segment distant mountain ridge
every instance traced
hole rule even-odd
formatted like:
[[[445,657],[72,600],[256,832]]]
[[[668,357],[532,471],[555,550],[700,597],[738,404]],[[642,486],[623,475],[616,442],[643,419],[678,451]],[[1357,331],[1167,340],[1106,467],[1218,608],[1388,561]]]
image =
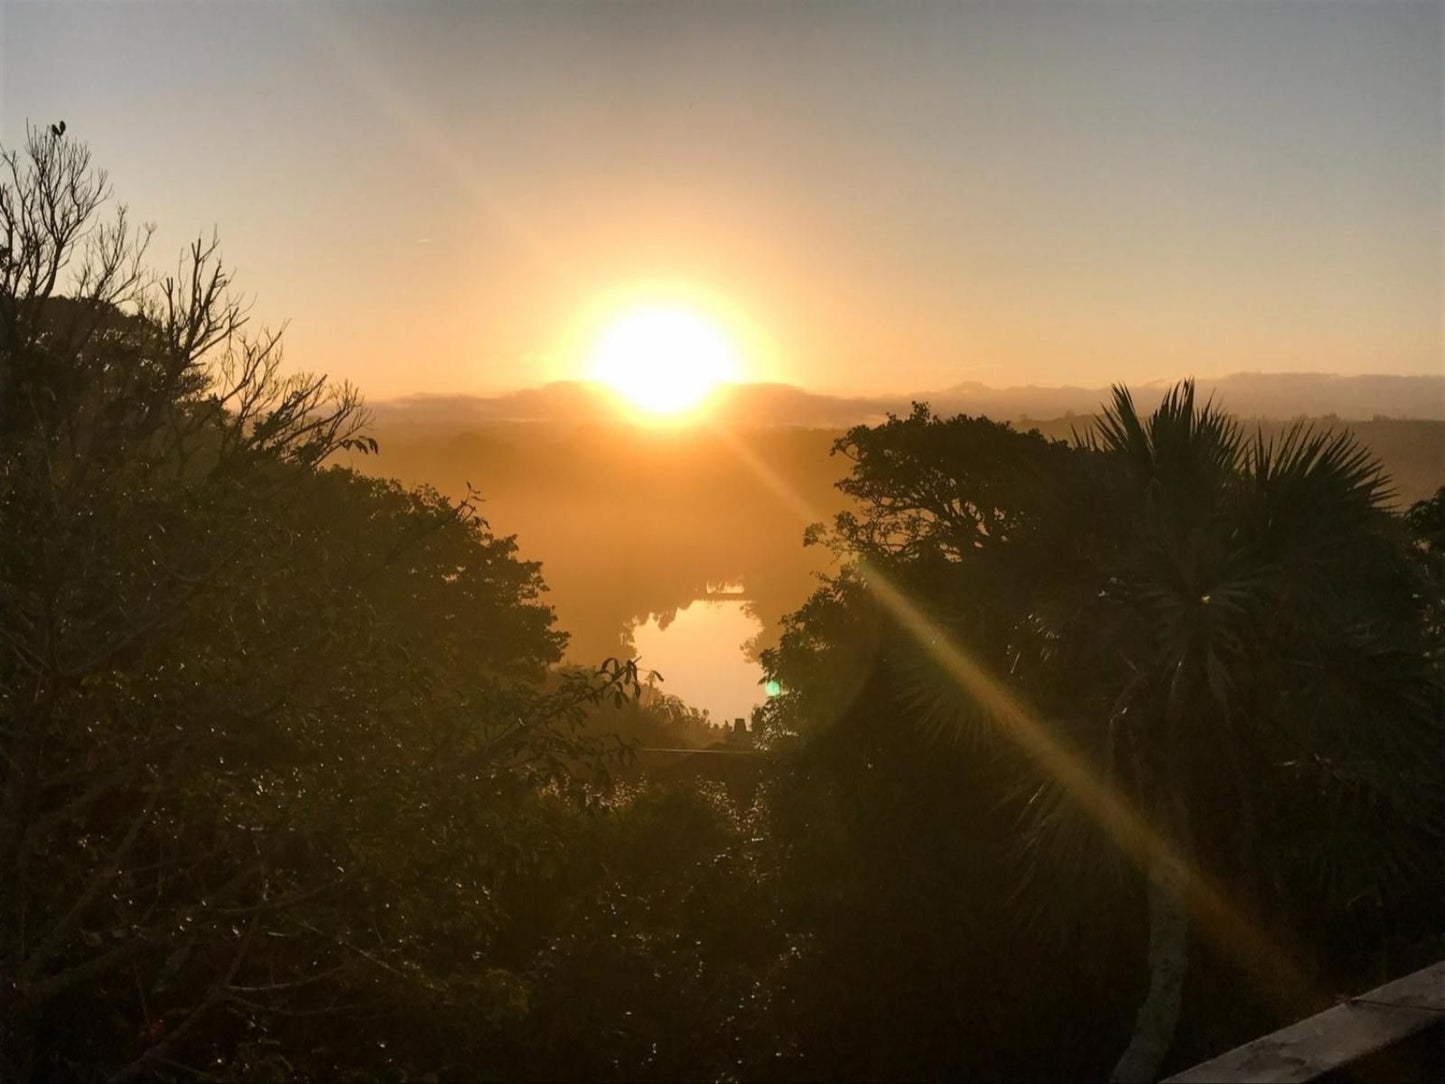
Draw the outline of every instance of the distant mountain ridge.
[[[1222,378],[1196,380],[1199,395],[1214,397],[1230,412],[1243,417],[1281,419],[1335,415],[1344,420],[1366,420],[1376,417],[1445,420],[1445,374],[1421,376],[1380,375],[1344,376],[1322,373],[1237,373]],[[978,383],[963,383],[936,391],[928,399],[936,408],[1004,417],[1052,418],[1068,413],[1092,413],[1111,396],[1108,388],[1026,386],[997,389]],[[1129,387],[1139,406],[1152,408],[1174,382],[1154,381]]]
[[[557,422],[594,423],[624,420],[631,416],[631,409],[606,387],[579,381],[563,381],[491,396],[457,395],[418,395],[371,403],[371,408],[382,427],[417,426],[465,429],[481,424],[504,422]],[[910,408],[909,397],[845,397],[814,393],[782,382],[721,385],[712,395],[707,408],[709,417],[724,424],[754,427],[797,426],[808,428],[840,428]]]
[[[1018,386],[999,388],[967,381],[941,389],[894,396],[840,396],[817,393],[783,383],[729,384],[715,391],[708,415],[720,424],[736,426],[836,428],[880,419],[889,413],[907,413],[913,401],[928,402],[937,414],[982,414],[1005,420],[1055,418],[1070,414],[1092,415],[1111,396],[1108,388]],[[1238,373],[1223,378],[1197,381],[1199,393],[1212,397],[1233,414],[1252,418],[1337,417],[1347,420],[1366,420],[1376,417],[1445,420],[1445,374],[1422,376],[1341,376],[1319,373],[1262,374]],[[432,429],[463,429],[490,422],[608,422],[627,418],[627,408],[605,387],[578,381],[564,381],[492,396],[454,395],[419,395],[373,403],[378,423],[387,428],[417,425]],[[1152,409],[1172,382],[1158,381],[1129,387],[1141,409]]]

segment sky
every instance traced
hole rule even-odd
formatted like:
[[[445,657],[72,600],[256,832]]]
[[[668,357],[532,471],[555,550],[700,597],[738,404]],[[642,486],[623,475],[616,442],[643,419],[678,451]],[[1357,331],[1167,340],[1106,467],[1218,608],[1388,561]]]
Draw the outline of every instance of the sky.
[[[962,382],[1088,386],[1236,372],[1437,373],[1445,371],[1442,4],[1383,0],[1195,0],[954,3],[273,3],[0,1],[0,142],[15,146],[27,124],[63,119],[109,171],[118,197],[158,226],[154,253],[164,267],[194,233],[217,230],[258,323],[286,324],[289,363],[354,381],[373,399],[415,393],[490,392],[583,375],[589,345],[609,316],[640,302],[680,300],[718,323],[737,347],[741,376],[845,393],[927,391]]]

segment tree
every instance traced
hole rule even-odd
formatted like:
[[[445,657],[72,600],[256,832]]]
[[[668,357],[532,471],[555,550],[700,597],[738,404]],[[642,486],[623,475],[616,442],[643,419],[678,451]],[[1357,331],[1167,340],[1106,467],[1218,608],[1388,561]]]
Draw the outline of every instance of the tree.
[[[1437,554],[1445,552],[1445,487],[1440,487],[1433,497],[1416,502],[1409,510],[1406,517],[1407,523],[1420,541],[1429,552]]]
[[[920,409],[912,418],[849,433],[838,446],[855,461],[845,489],[862,503],[862,515],[839,517],[832,538],[857,564],[825,590],[837,600],[882,577],[1007,689],[1033,706],[1058,743],[1153,827],[1148,846],[1129,848],[1149,884],[1149,986],[1116,1078],[1151,1079],[1169,1049],[1180,1010],[1198,867],[1252,896],[1297,890],[1305,873],[1334,906],[1363,892],[1393,897],[1430,862],[1425,833],[1439,824],[1439,692],[1427,664],[1417,585],[1377,467],[1349,436],[1294,428],[1277,444],[1245,440],[1236,423],[1210,406],[1199,408],[1188,383],[1175,389],[1147,421],[1121,388],[1094,434],[1068,448],[974,419],[939,420]],[[996,707],[959,687],[926,643],[885,616],[880,642],[902,706],[918,721],[997,745]],[[1059,776],[1037,763],[1020,771],[1028,853],[1042,867],[1066,863],[1074,888],[1117,840]],[[796,720],[821,702],[815,672],[832,649],[816,633],[825,593],[797,616],[769,670],[791,693],[772,709],[776,720]]]
[[[277,334],[251,334],[214,242],[193,244],[174,277],[154,278],[144,267],[148,230],[131,228],[124,209],[101,219],[109,188],[84,147],[62,133],[31,131],[24,150],[3,152],[0,210],[0,870],[0,1076],[96,1074],[125,1078],[234,1060],[248,1035],[301,1013],[358,1020],[385,1004],[397,1019],[457,999],[502,1014],[515,1002],[516,976],[485,966],[497,921],[487,898],[539,837],[537,802],[595,764],[595,744],[576,735],[586,709],[605,695],[637,687],[635,668],[542,681],[561,648],[536,565],[517,560],[513,540],[494,535],[474,507],[325,466],[337,450],[375,451],[355,389],[283,371]],[[343,1044],[315,1057],[331,1073],[369,1063]]]
[[[1130,1044],[1114,1070],[1117,1080],[1153,1079],[1167,1053],[1178,1018],[1185,971],[1190,879],[1197,860],[1242,884],[1277,842],[1267,826],[1291,822],[1283,796],[1306,789],[1326,807],[1321,817],[1338,826],[1327,807],[1351,797],[1361,826],[1382,818],[1395,826],[1369,846],[1393,840],[1397,856],[1426,859],[1404,828],[1439,815],[1429,797],[1440,737],[1409,562],[1387,505],[1388,489],[1377,463],[1348,435],[1294,427],[1276,444],[1245,440],[1238,425],[1210,405],[1197,408],[1189,382],[1173,390],[1147,422],[1139,418],[1126,391],[1117,390],[1093,441],[1112,469],[1120,525],[1115,559],[1091,579],[1096,591],[1061,631],[1067,653],[1076,652],[1105,679],[1098,685],[1113,701],[1095,703],[1113,754],[1108,777],[1128,789],[1174,853],[1157,855],[1150,864],[1150,986]],[[1337,836],[1319,858],[1339,877],[1362,853]],[[1346,891],[1381,890],[1382,870]],[[1236,817],[1206,825],[1201,818],[1220,808],[1238,811]]]
[[[811,981],[794,986],[809,1071],[858,1072],[889,1079],[1093,1076],[1107,1051],[1123,946],[1113,927],[1127,928],[1128,912],[1089,908],[1091,881],[1070,885],[1065,896],[1091,937],[1025,920],[1037,895],[1022,893],[1008,856],[1018,843],[1017,791],[1028,778],[1016,749],[985,730],[959,726],[957,691],[904,624],[873,585],[880,577],[989,670],[1030,682],[1033,674],[1015,667],[1016,649],[1036,633],[1029,617],[1044,590],[1077,556],[1071,546],[1040,562],[1030,538],[1054,527],[1052,480],[1082,467],[1068,445],[982,418],[939,418],[920,406],[911,416],[849,431],[837,446],[853,470],[842,485],[858,505],[818,539],[837,546],[844,566],[789,619],[780,645],[766,656],[768,672],[785,690],[767,703],[762,729],[787,771],[769,795],[807,953],[800,964]],[[1097,991],[1086,1000],[1046,973],[1061,957]],[[903,1028],[920,1040],[901,1052],[895,1037]],[[1048,1042],[1020,1042],[1020,1034],[1048,1036]]]
[[[1437,661],[1445,644],[1445,487],[1441,487],[1433,497],[1416,502],[1408,510],[1404,518],[1407,527],[1413,536],[1429,602],[1430,622]]]

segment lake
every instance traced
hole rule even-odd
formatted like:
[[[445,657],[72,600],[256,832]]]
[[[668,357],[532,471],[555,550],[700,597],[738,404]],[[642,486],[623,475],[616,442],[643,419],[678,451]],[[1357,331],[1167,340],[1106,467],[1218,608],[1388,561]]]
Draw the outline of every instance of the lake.
[[[640,667],[659,671],[663,676],[662,689],[696,708],[708,710],[715,722],[749,716],[753,707],[764,701],[761,667],[746,657],[742,645],[761,630],[761,623],[745,612],[742,600],[696,600],[677,611],[675,618],[664,629],[655,614],[634,629],[633,636]]]

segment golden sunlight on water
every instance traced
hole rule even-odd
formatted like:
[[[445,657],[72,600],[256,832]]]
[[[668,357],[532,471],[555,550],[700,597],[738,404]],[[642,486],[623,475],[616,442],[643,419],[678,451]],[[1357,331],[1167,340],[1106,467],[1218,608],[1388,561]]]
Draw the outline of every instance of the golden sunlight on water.
[[[654,615],[634,630],[636,652],[643,668],[657,670],[664,676],[663,691],[681,698],[691,706],[709,711],[715,722],[749,716],[752,708],[764,700],[761,668],[744,654],[742,644],[762,629],[759,621],[745,612],[742,601],[696,601],[677,612],[675,619],[662,628]]]

